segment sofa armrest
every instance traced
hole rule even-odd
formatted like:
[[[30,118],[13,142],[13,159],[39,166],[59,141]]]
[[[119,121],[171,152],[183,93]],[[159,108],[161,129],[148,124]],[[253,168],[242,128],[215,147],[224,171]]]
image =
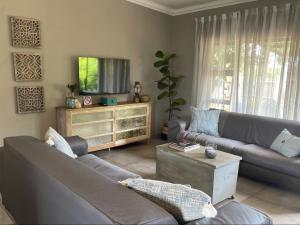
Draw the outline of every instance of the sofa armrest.
[[[182,131],[186,130],[188,122],[186,120],[180,119],[173,119],[168,122],[168,141],[169,141],[173,142],[177,140],[178,134]]]
[[[76,156],[81,156],[87,154],[88,152],[88,144],[86,140],[78,136],[73,136],[69,137],[65,137],[66,142],[67,141],[71,148],[74,154],[78,155]]]

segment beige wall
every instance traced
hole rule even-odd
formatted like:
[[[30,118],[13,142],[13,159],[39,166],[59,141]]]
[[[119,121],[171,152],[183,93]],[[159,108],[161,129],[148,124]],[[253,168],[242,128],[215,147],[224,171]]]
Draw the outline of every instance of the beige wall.
[[[2,139],[7,136],[24,135],[31,135],[41,138],[48,126],[55,126],[56,121],[55,114],[55,107],[64,104],[65,92],[65,84],[76,81],[76,56],[85,55],[127,58],[131,60],[131,82],[138,80],[143,83],[143,93],[150,94],[154,102],[153,125],[155,133],[159,133],[159,127],[166,116],[164,112],[165,102],[157,102],[156,97],[158,92],[154,85],[154,81],[160,76],[152,65],[155,59],[153,55],[157,49],[170,50],[176,52],[178,56],[174,65],[176,73],[186,75],[186,77],[180,86],[179,91],[180,95],[186,98],[188,102],[186,109],[189,105],[191,96],[194,53],[194,17],[238,10],[244,8],[288,1],[282,0],[266,0],[232,6],[173,17],[130,3],[124,0],[0,0],[0,94],[1,98],[0,121],[0,145],[2,145]],[[41,21],[42,41],[42,49],[26,49],[14,48],[10,46],[9,16],[16,16],[37,18]],[[11,52],[39,52],[43,55],[44,78],[43,82],[18,83],[13,80],[13,70]],[[33,114],[22,115],[16,114],[14,87],[18,85],[41,85],[45,86],[46,112]],[[131,95],[119,95],[117,99],[122,100],[131,99]]]
[[[174,17],[172,22],[172,43],[171,47],[172,51],[177,53],[177,58],[175,64],[175,69],[178,74],[181,74],[186,76],[181,85],[178,91],[187,101],[188,103],[185,108],[184,113],[185,114],[189,113],[189,109],[192,94],[192,90],[194,58],[194,52],[195,18],[198,17],[211,15],[218,14],[226,12],[231,12],[252,7],[257,7],[261,6],[281,3],[285,3],[295,1],[293,0],[258,0],[260,1],[251,2],[237,5],[214,9],[183,15]]]
[[[0,0],[0,94],[1,98],[0,121],[0,144],[1,146],[3,137],[19,135],[32,135],[41,138],[48,126],[55,126],[56,121],[55,114],[55,107],[64,104],[65,92],[65,84],[76,81],[76,68],[75,57],[81,55],[116,57],[127,58],[131,60],[131,82],[138,80],[142,82],[144,93],[150,94],[154,102],[154,129],[158,132],[162,115],[158,105],[163,103],[156,104],[155,96],[157,91],[154,87],[154,81],[158,79],[159,75],[153,68],[154,54],[156,49],[168,50],[170,46],[171,23],[172,17],[163,14],[122,0]],[[42,45],[41,49],[24,49],[14,48],[10,46],[9,16],[17,16],[37,18],[41,21]],[[44,77],[43,82],[18,83],[13,80],[13,70],[11,53],[15,51],[20,52],[25,51],[41,53],[43,57]],[[18,85],[41,85],[45,86],[46,106],[46,112],[34,114],[21,115],[15,114],[15,98],[14,87]],[[126,95],[120,95],[119,100],[125,100],[132,97]]]

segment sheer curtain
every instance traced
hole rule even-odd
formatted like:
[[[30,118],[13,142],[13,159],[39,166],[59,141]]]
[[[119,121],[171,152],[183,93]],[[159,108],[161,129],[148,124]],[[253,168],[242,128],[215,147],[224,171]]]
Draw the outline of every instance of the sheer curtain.
[[[300,120],[300,7],[299,3],[250,9],[232,13],[199,18],[196,19],[195,51],[195,59],[192,104],[202,108],[219,108],[232,111],[289,119]]]

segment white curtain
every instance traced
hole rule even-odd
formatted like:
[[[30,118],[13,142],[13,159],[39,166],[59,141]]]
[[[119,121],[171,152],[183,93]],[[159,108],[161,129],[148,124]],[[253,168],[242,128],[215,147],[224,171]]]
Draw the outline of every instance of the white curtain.
[[[289,119],[300,120],[300,2],[291,4],[250,9],[232,13],[199,18],[196,19],[195,51],[194,77],[192,103],[196,106],[202,108],[219,108],[231,111]]]

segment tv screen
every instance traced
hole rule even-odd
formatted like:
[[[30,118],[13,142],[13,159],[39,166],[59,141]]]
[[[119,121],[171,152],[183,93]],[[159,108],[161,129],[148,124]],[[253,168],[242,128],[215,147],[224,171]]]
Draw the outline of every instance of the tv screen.
[[[128,93],[130,90],[130,61],[125,59],[100,58],[94,57],[78,57],[79,74],[79,78],[80,94],[83,95],[113,94],[119,94]]]

